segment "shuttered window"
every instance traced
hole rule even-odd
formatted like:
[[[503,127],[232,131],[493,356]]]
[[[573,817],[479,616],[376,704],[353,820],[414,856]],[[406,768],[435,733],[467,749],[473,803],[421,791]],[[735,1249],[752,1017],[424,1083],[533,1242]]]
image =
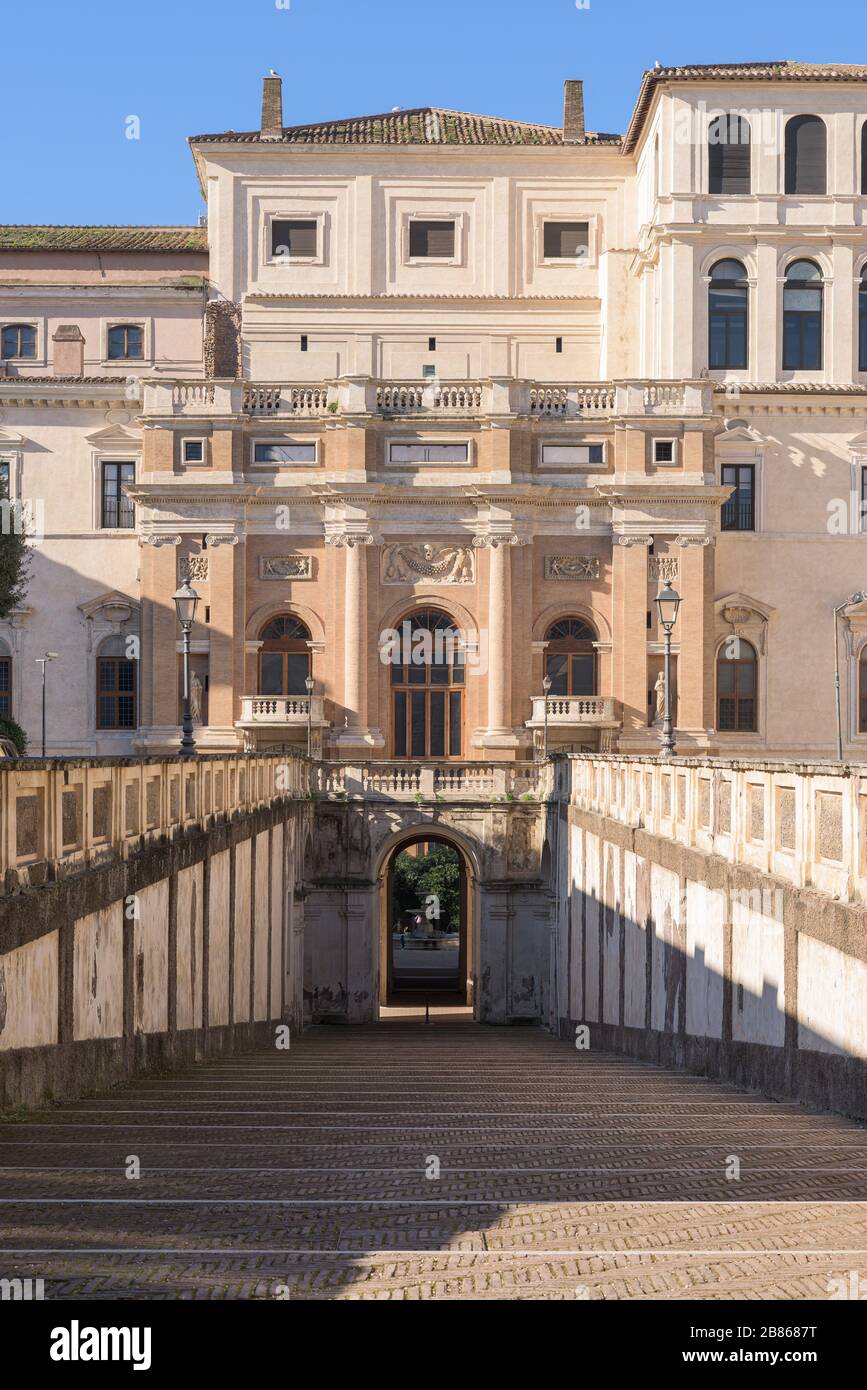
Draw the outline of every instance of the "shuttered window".
[[[455,254],[455,221],[438,221],[412,220],[409,225],[409,253],[411,258],[452,258]]]
[[[827,137],[825,123],[819,118],[810,114],[791,118],[786,127],[785,154],[785,194],[825,194],[827,190]]]
[[[271,225],[271,253],[274,258],[312,258],[317,256],[318,226],[316,220],[299,220],[273,219]]]
[[[709,193],[714,194],[748,194],[751,190],[751,157],[750,128],[748,122],[739,116],[724,114],[711,121],[708,134],[709,176]]]
[[[585,222],[545,222],[544,227],[544,259],[585,259],[588,253],[589,241],[589,224]]]

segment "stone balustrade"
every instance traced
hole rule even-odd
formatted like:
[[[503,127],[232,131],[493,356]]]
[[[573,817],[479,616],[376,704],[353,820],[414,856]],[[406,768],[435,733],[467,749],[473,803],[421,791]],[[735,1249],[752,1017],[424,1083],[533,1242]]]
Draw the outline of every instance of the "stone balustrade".
[[[323,722],[323,697],[302,695],[278,696],[256,696],[242,696],[240,725],[263,726],[306,724],[309,715],[311,723],[319,725]]]
[[[543,799],[553,791],[552,767],[542,763],[524,763],[374,761],[358,765],[323,762],[313,764],[312,786],[322,796],[342,799],[365,798],[403,801],[492,800]]]
[[[176,836],[186,830],[308,792],[307,762],[289,753],[274,755],[199,756],[189,759],[17,760],[13,766],[0,768],[0,871],[7,889],[38,885],[117,857],[125,858],[150,843]]]
[[[548,723],[552,725],[585,725],[593,727],[620,727],[619,704],[612,697],[599,696],[532,696],[532,716],[529,722],[531,727],[541,726],[545,722],[546,708]]]
[[[775,875],[798,888],[814,888],[842,901],[867,902],[867,767],[712,760],[676,759],[666,762],[634,756],[592,755],[571,759],[571,800],[576,806],[728,861]]]

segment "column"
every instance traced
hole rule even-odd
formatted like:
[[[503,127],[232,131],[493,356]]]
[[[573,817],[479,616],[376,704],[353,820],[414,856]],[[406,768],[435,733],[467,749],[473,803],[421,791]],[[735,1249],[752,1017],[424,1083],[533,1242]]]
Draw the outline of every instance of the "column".
[[[150,533],[141,538],[141,650],[139,734],[136,743],[144,751],[175,751],[178,745],[177,672],[177,646],[178,630],[173,596],[177,586],[177,548],[182,542],[179,534]]]
[[[613,693],[621,708],[622,729],[620,744],[642,731],[641,748],[645,746],[647,731],[647,667],[648,551],[653,539],[649,534],[622,534],[615,536],[612,561],[613,575]]]
[[[692,745],[706,746],[709,734],[715,723],[713,703],[714,681],[714,552],[712,537],[705,535],[682,535],[677,538],[680,557],[678,587],[683,599],[674,636],[679,645],[677,668],[679,697],[678,710],[678,741],[684,734]],[[688,751],[680,746],[678,752]]]
[[[374,544],[374,537],[366,531],[338,532],[326,537],[327,543],[345,551],[343,622],[343,688],[344,726],[336,732],[334,741],[337,745],[350,748],[369,748],[381,746],[383,740],[378,730],[370,730],[367,703],[368,618],[367,607],[367,547]]]
[[[527,543],[523,538],[513,534],[475,536],[472,544],[478,548],[487,548],[489,552],[487,626],[487,726],[476,739],[478,746],[514,750],[524,741],[511,725],[511,682],[513,666],[511,644],[511,547]]]
[[[246,613],[245,588],[246,547],[237,534],[208,534],[207,539],[208,575],[210,608],[208,729],[197,732],[197,741],[205,747],[236,748],[240,743],[234,720],[240,717],[240,697],[251,692],[243,689],[245,678],[245,631]]]

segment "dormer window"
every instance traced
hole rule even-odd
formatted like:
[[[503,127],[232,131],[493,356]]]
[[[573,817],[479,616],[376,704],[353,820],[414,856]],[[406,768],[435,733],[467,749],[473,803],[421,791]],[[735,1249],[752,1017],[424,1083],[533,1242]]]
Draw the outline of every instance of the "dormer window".
[[[144,356],[144,332],[141,325],[129,324],[115,324],[108,327],[107,344],[107,359],[112,360],[141,360]]]
[[[2,359],[32,359],[36,357],[36,327],[31,324],[14,323],[2,325]]]
[[[311,260],[316,258],[318,253],[318,223],[316,219],[288,219],[276,218],[271,221],[271,255],[276,260]]]

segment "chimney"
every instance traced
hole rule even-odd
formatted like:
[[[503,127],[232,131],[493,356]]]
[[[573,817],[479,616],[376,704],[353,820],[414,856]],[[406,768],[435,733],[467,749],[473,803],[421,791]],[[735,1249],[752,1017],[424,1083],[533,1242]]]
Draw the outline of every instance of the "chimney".
[[[262,139],[281,139],[283,132],[282,101],[282,78],[272,69],[263,81],[261,128],[260,134]]]
[[[566,80],[564,88],[564,109],[563,132],[564,143],[573,144],[583,143],[585,139],[583,84],[581,80]]]
[[[85,340],[78,325],[59,325],[52,337],[53,348],[53,375],[80,378],[84,376],[84,350]]]

